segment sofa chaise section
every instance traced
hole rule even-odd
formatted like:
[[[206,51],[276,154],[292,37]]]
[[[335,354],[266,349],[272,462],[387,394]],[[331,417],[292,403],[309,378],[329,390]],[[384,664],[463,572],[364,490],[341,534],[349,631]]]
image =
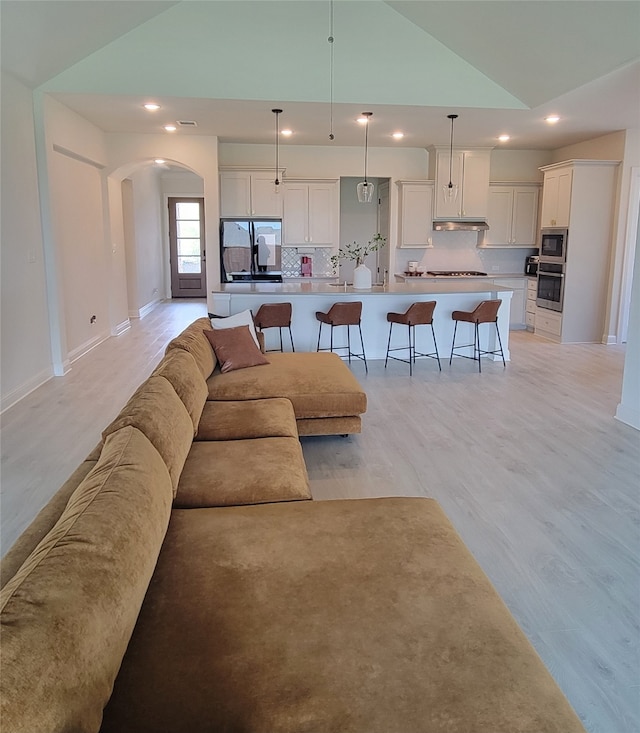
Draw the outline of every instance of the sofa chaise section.
[[[387,498],[174,511],[159,561],[105,715],[102,733],[204,733],[209,730],[281,733],[324,732],[346,733],[578,733],[584,729],[518,625],[434,500]]]

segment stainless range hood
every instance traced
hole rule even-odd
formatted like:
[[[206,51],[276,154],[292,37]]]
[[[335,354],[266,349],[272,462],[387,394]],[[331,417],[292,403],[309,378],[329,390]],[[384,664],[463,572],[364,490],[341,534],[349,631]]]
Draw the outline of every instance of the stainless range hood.
[[[438,231],[484,231],[489,229],[489,226],[486,221],[454,220],[438,220],[433,222],[433,230]]]

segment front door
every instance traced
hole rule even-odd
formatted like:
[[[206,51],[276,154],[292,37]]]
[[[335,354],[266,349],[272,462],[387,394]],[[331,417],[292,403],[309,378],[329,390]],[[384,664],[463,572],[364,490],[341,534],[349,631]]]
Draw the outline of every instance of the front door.
[[[185,297],[206,297],[205,243],[204,238],[204,198],[183,198],[171,197],[168,199],[169,215],[170,259],[171,273],[171,290],[172,298]]]

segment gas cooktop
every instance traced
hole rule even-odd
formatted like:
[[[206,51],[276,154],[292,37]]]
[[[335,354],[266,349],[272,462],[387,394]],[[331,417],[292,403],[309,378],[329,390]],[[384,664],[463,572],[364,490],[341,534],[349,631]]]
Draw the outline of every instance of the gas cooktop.
[[[427,271],[427,275],[439,277],[467,277],[482,276],[486,276],[487,272],[464,270],[459,270],[457,271]]]

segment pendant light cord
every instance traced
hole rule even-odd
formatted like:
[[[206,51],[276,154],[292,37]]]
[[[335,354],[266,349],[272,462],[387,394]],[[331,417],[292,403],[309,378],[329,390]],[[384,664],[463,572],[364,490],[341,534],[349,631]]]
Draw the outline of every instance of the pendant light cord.
[[[330,45],[330,125],[329,140],[334,140],[333,125],[333,101],[334,91],[333,87],[334,83],[334,35],[333,31],[334,27],[334,13],[333,0],[330,0],[330,33],[327,40]]]
[[[275,115],[275,182],[275,186],[280,186],[279,175],[279,115],[282,111],[282,109],[272,109],[272,111]]]
[[[369,117],[367,117],[365,125],[365,145],[364,168],[364,181],[367,185],[367,170],[368,148],[368,135]]]
[[[451,189],[453,188],[452,177],[452,160],[453,138],[453,132],[454,120],[459,116],[452,114],[448,116],[451,121],[450,142],[450,172],[448,188]]]

